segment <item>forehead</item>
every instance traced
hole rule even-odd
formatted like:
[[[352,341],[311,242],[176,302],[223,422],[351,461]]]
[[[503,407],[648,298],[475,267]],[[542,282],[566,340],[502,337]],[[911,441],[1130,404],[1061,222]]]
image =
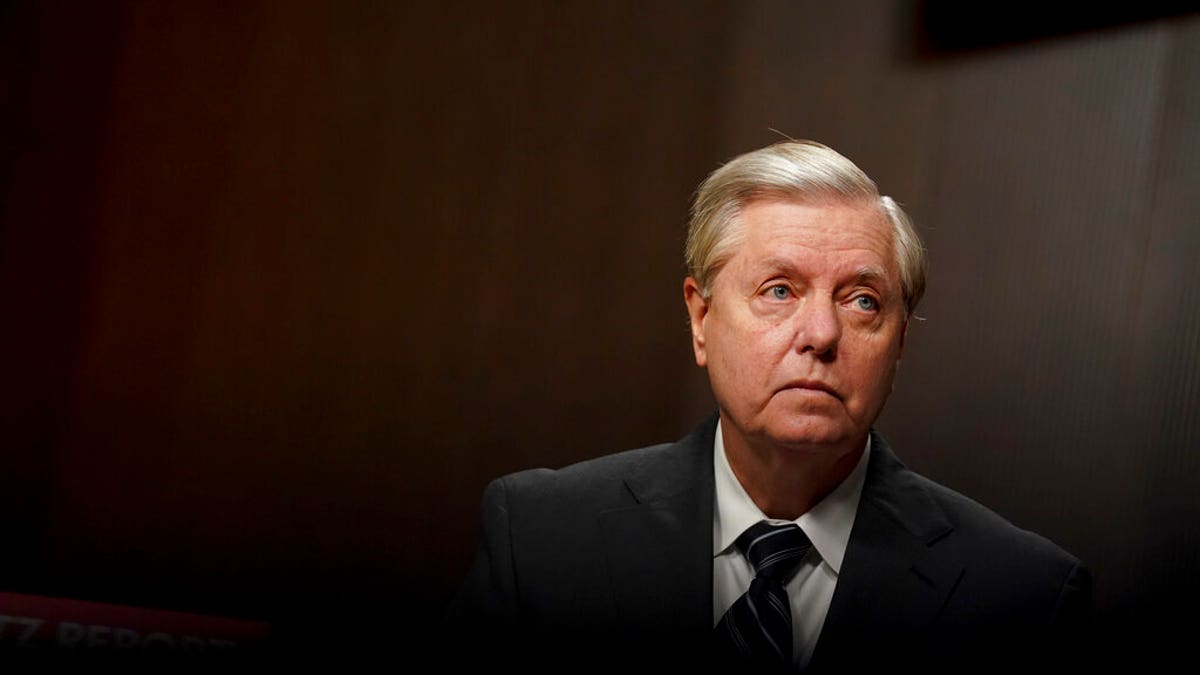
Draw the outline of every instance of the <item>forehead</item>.
[[[805,267],[877,267],[889,277],[898,277],[898,269],[894,253],[891,223],[877,204],[867,201],[758,199],[744,205],[737,219],[737,244],[729,262],[750,265],[778,264],[788,262]]]

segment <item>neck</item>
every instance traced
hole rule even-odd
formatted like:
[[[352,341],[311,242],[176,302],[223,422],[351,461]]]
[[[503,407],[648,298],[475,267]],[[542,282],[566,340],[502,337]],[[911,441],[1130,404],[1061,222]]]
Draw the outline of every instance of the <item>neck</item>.
[[[723,424],[721,429],[726,455],[735,476],[759,509],[771,519],[795,520],[808,511],[837,487],[855,468],[865,447],[866,437],[854,439],[846,443],[833,446],[804,447],[780,446],[767,442],[755,443],[747,439],[730,426]]]

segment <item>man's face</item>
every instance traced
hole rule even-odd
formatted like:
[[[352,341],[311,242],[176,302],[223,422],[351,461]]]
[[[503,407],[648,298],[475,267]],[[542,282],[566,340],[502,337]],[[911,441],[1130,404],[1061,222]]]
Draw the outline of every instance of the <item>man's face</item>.
[[[862,443],[888,397],[902,349],[907,323],[889,222],[876,205],[835,201],[805,202],[764,198],[745,204],[739,220],[743,241],[714,279],[709,299],[703,298],[691,277],[684,283],[697,364],[706,368],[724,423],[749,443],[818,450],[829,446]]]

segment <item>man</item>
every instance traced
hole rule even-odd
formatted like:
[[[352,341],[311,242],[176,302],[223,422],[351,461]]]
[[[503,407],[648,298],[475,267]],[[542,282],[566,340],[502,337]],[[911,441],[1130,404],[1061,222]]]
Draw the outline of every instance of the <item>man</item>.
[[[536,470],[509,475],[490,484],[483,498],[481,541],[476,559],[447,615],[456,648],[490,661],[571,669],[581,664],[623,668],[716,665],[723,669],[853,672],[862,667],[974,668],[1019,665],[1028,671],[1072,649],[1090,597],[1090,575],[1078,560],[1045,539],[1015,527],[982,506],[905,468],[872,426],[883,408],[901,357],[908,325],[925,287],[925,257],[918,238],[902,210],[848,159],[818,143],[788,141],[739,156],[712,173],[696,192],[685,255],[690,273],[683,285],[696,363],[707,369],[718,412],[681,441],[598,458],[556,471]]]

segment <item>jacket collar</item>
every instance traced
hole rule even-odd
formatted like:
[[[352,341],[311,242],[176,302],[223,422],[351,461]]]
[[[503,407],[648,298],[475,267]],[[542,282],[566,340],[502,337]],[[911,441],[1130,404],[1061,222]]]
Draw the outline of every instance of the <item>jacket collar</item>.
[[[809,669],[839,668],[832,659],[860,652],[869,644],[917,645],[955,587],[964,569],[960,560],[945,555],[944,547],[939,548],[954,528],[921,479],[898,460],[883,437],[873,430],[868,472],[841,574]]]
[[[680,442],[645,450],[623,480],[634,504],[599,514],[618,617],[630,639],[659,642],[673,638],[692,641],[710,636],[712,624],[712,531],[714,488],[712,449],[718,416],[714,413]],[[962,563],[939,552],[938,546],[954,529],[919,477],[903,465],[880,434],[873,430],[867,474],[845,558],[810,669],[837,668],[833,659],[866,644],[914,642],[939,613],[963,572]]]
[[[605,511],[599,515],[618,617],[630,640],[695,640],[711,633],[713,481],[712,448],[718,416],[714,413],[690,434],[677,443],[644,450],[623,481],[635,505]]]

